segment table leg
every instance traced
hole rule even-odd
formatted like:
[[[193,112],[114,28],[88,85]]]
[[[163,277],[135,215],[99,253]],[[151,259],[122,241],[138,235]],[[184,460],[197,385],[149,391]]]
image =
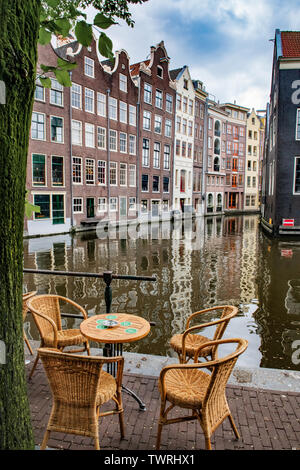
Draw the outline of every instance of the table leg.
[[[119,343],[113,344],[110,343],[105,345],[103,349],[103,355],[106,357],[122,356],[123,352],[123,350],[122,343]],[[146,411],[146,406],[136,394],[132,391],[123,385],[122,386],[122,390],[129,395],[135,399],[138,403],[141,411]],[[107,365],[107,372],[114,376],[115,378],[116,374],[116,370],[117,364],[115,363],[110,363],[108,364]]]

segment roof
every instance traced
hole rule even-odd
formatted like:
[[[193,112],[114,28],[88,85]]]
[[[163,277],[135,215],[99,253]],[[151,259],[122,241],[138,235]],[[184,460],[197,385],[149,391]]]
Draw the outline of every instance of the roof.
[[[150,59],[147,60],[143,61],[142,61],[135,64],[130,65],[130,74],[133,76],[139,75],[140,69],[141,64],[144,63],[147,67],[150,63]]]
[[[172,81],[176,80],[176,79],[181,71],[182,71],[182,67],[177,69],[171,70],[170,69],[169,75],[170,73],[170,77]]]
[[[293,58],[300,57],[300,31],[282,31],[281,33],[282,51],[282,57],[291,58]]]

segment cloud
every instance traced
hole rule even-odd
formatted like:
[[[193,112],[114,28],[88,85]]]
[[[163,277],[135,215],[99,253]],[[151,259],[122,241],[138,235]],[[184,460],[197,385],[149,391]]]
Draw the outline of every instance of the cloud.
[[[192,77],[203,81],[207,90],[222,102],[236,100],[238,104],[252,108],[261,109],[265,107],[269,97],[273,50],[273,43],[268,41],[274,37],[275,28],[290,30],[300,29],[300,19],[298,13],[297,0],[291,0],[284,2],[277,0],[150,0],[142,5],[131,5],[130,10],[136,26],[131,30],[125,23],[111,28],[108,33],[113,41],[115,50],[124,49],[129,53],[131,63],[146,59],[150,52],[150,47],[164,40],[167,51],[171,59],[170,69],[185,65],[189,66]]]

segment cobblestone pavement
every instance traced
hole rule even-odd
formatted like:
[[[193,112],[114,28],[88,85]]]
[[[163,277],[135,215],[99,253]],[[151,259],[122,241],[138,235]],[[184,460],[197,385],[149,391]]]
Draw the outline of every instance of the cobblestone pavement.
[[[239,440],[235,439],[228,419],[217,429],[212,438],[212,448],[218,450],[300,450],[300,394],[295,392],[286,392],[249,388],[232,385],[227,385],[227,399],[236,424],[241,436]],[[134,451],[141,450],[155,450],[157,426],[160,404],[160,397],[157,385],[157,378],[138,375],[124,374],[124,384],[142,398],[147,407],[146,411],[140,411],[137,402],[130,396],[124,393],[123,397],[125,413],[125,439],[120,439],[118,419],[117,415],[104,417],[99,420],[100,443],[101,449],[109,451],[114,450]],[[52,398],[51,392],[41,363],[40,362],[32,378],[28,383],[28,391],[35,437],[35,442],[37,446],[41,444],[51,410]],[[167,425],[163,429],[161,450],[184,450],[189,451],[205,449],[204,438],[200,426],[196,421]],[[93,450],[93,439],[59,433],[52,433],[48,442],[49,448],[77,450]],[[173,416],[182,413],[172,410]],[[27,373],[29,374],[31,365],[27,365]]]

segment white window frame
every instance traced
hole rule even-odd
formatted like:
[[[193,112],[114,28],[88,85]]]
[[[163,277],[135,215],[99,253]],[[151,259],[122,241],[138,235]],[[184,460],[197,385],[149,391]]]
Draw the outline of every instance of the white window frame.
[[[72,127],[71,131],[72,137],[72,145],[75,145],[82,146],[82,137],[83,139],[82,130],[82,121],[72,119]],[[75,143],[74,138],[74,129],[73,124],[75,123],[79,123],[79,129],[76,129],[76,132],[80,132],[79,133],[80,138],[78,142],[76,141]]]
[[[95,112],[95,94],[94,90],[85,87],[85,110],[86,112],[94,114]],[[90,110],[87,106],[87,103],[88,103],[90,99],[92,106]],[[90,93],[90,96],[87,95]]]
[[[123,132],[119,132],[119,149],[120,153],[127,153],[127,133]],[[125,139],[121,139],[121,136],[125,136]],[[125,143],[125,147],[123,150],[123,143]]]
[[[95,125],[90,123],[85,123],[85,147],[90,148],[95,148]],[[92,144],[91,144],[87,141],[90,140],[86,137],[88,136],[92,136]],[[92,132],[91,132],[87,129],[92,129]],[[87,144],[89,143],[89,145]]]
[[[97,113],[99,116],[106,117],[106,95],[102,93],[98,92],[97,93]]]
[[[72,108],[77,109],[82,109],[82,86],[77,84],[78,83],[72,83],[71,94],[71,104]],[[79,95],[79,106],[74,105],[73,102],[73,98],[75,95],[77,99]],[[78,87],[76,91],[75,90],[76,87]],[[74,101],[76,101],[75,98]]]
[[[117,162],[110,162],[109,169],[109,177],[110,185],[113,186],[117,186],[118,184],[118,167]],[[112,183],[111,172],[113,170],[115,170],[115,183]]]
[[[84,75],[89,77],[91,78],[95,78],[95,65],[94,60],[86,56],[84,58]],[[89,69],[92,69],[92,74],[88,73]]]
[[[125,187],[127,186],[127,164],[123,162],[120,162],[119,165],[119,182],[120,186]],[[125,176],[125,182],[123,182],[123,176]],[[121,180],[121,176],[122,174],[122,178]]]
[[[72,156],[72,184],[75,185],[82,185],[83,183],[82,161],[82,157]],[[80,181],[74,181],[74,172],[73,174],[74,169],[74,165],[79,165],[80,167]],[[80,160],[81,161],[74,162],[74,159]]]
[[[136,106],[130,105],[129,106],[129,124],[136,127]]]
[[[136,155],[136,135],[134,135],[130,134],[129,137],[129,155]]]
[[[81,197],[73,197],[73,212],[74,214],[78,214],[83,213],[83,198]],[[81,208],[81,210],[75,210],[75,206],[80,206]],[[78,204],[75,204],[75,201],[82,201]]]
[[[112,121],[113,120],[117,121],[118,105],[117,99],[112,97],[109,97],[109,117]]]
[[[61,116],[50,115],[50,142],[53,143],[64,144],[64,118]],[[58,141],[56,140],[52,140],[52,136],[51,125],[52,118],[57,118],[62,120],[62,140]]]
[[[46,128],[46,115],[45,113],[41,113],[34,111],[33,110],[32,117],[33,119],[33,115],[38,115],[43,116],[43,138],[33,137],[32,134],[32,122],[31,125],[31,139],[36,140],[45,141],[46,139],[46,133],[47,135]],[[35,121],[38,123],[39,125],[39,121]],[[37,132],[37,135],[39,135],[39,132]],[[33,120],[32,121],[33,123]]]
[[[106,139],[107,141],[106,134],[106,128],[101,126],[97,126],[97,148],[104,150],[106,149]],[[103,138],[103,144],[101,147],[99,144],[99,137],[100,135],[102,140]],[[100,131],[101,129],[101,133]]]
[[[63,86],[59,83],[57,79],[51,77],[50,99],[49,103],[56,106],[63,107],[64,105],[64,90]],[[59,92],[61,95],[61,103],[57,103],[51,99],[52,97],[52,90]],[[56,87],[58,88],[55,88]]]
[[[113,129],[110,129],[109,132],[109,147],[110,151],[115,152],[117,152],[118,147],[117,140],[117,131]],[[115,142],[115,146],[112,146],[112,143]]]
[[[136,165],[134,164],[129,164],[128,184],[130,188],[131,187],[136,187]]]
[[[98,202],[97,211],[100,213],[104,212],[103,213],[107,212],[107,198],[105,197],[98,197]]]
[[[98,185],[102,186],[106,186],[107,174],[107,170],[106,161],[100,160],[98,160],[97,165],[97,181]],[[104,182],[101,182],[99,179],[99,168],[103,169],[104,178]]]
[[[127,93],[127,76],[121,73],[119,73],[119,89],[124,92]]]
[[[127,103],[124,102],[120,100],[119,103],[119,121],[123,123],[127,124]]]
[[[89,186],[94,185],[95,185],[95,160],[90,158],[86,158],[85,161],[85,184]],[[89,180],[87,177],[87,167],[92,168],[92,173],[93,179]],[[91,163],[92,161],[92,165],[90,165]]]

